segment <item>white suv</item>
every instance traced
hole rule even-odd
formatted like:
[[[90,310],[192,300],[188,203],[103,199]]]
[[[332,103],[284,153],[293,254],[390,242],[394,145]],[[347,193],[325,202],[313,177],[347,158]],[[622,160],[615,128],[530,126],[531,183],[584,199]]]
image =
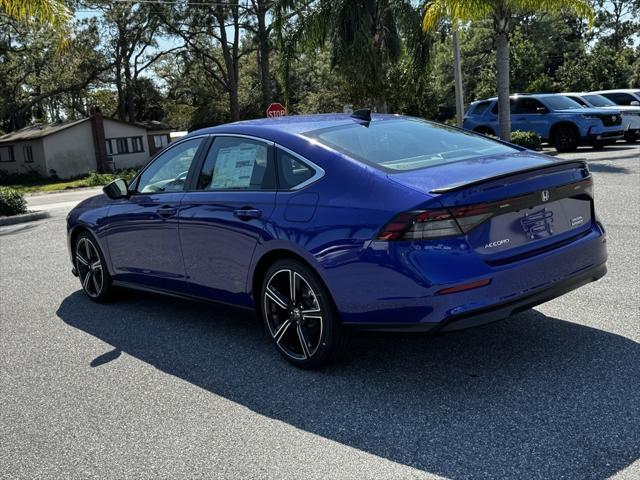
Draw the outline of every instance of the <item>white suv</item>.
[[[640,106],[640,89],[618,89],[616,90],[609,90],[595,91],[590,93],[600,94],[608,98],[618,105],[636,106]]]
[[[563,93],[560,94],[575,101],[586,108],[602,108],[616,110],[620,112],[622,117],[622,123],[624,130],[624,137],[627,142],[632,143],[640,139],[640,102],[638,102],[638,106],[634,106],[621,104],[617,104],[603,93],[591,92],[593,93],[586,93]],[[619,91],[610,91],[614,93]],[[640,91],[637,93],[640,95]]]

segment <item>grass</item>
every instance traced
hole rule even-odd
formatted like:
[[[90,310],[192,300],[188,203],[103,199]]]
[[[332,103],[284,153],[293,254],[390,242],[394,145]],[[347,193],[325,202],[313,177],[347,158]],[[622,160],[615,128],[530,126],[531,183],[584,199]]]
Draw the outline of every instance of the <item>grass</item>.
[[[136,170],[126,170],[112,174],[101,174],[94,172],[80,178],[67,180],[53,179],[31,175],[14,178],[4,179],[2,184],[18,191],[22,194],[60,191],[79,188],[101,186],[106,184],[117,178],[123,178],[129,181],[135,174]]]

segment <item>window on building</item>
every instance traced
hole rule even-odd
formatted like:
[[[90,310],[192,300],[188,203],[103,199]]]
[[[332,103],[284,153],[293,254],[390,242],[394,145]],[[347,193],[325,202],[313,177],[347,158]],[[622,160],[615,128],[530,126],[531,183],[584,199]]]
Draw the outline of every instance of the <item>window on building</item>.
[[[127,138],[117,138],[115,139],[116,143],[116,146],[117,154],[120,154],[129,153],[129,148]]]
[[[23,147],[23,151],[24,159],[25,163],[33,163],[34,161],[33,156],[32,145],[28,145]]]
[[[111,139],[106,139],[105,142],[106,147],[106,151],[108,155],[113,155],[113,147]]]
[[[154,147],[158,149],[163,148],[168,144],[168,142],[167,135],[163,134],[161,135],[154,135],[153,137],[154,143]]]
[[[144,150],[142,139],[142,137],[131,137],[132,151],[133,152],[143,152]]]
[[[0,162],[14,162],[15,160],[14,152],[14,148],[11,144],[10,146],[6,146],[0,147]]]

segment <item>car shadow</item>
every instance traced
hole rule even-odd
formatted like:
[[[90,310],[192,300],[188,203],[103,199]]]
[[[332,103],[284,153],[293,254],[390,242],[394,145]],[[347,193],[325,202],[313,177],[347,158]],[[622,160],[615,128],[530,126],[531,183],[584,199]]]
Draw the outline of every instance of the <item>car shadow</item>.
[[[631,173],[631,170],[624,167],[613,165],[607,164],[589,163],[589,169],[591,172],[614,173]]]
[[[253,314],[212,304],[196,303],[143,293],[126,293],[110,305],[92,304],[80,291],[64,299],[56,314],[66,323],[115,347],[91,361],[92,368],[102,368],[125,352],[161,370],[276,420],[381,457],[448,478],[607,478],[640,458],[640,344],[624,337],[544,315],[534,310],[486,327],[438,336],[362,334],[353,338],[349,354],[341,363],[318,371],[303,371],[289,366],[274,350]]]

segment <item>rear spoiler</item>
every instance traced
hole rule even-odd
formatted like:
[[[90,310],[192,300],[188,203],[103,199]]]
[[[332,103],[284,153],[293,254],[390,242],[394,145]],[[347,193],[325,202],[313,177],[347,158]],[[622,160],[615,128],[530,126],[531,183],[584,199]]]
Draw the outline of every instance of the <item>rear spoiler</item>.
[[[515,170],[494,176],[480,178],[469,182],[457,183],[431,190],[429,193],[439,194],[452,192],[491,181],[519,174],[547,169],[556,167],[560,165],[567,165],[574,164],[579,168],[587,168],[587,164],[585,161],[577,160],[564,160],[562,161],[555,161],[547,165],[541,166],[531,167],[523,169]]]

